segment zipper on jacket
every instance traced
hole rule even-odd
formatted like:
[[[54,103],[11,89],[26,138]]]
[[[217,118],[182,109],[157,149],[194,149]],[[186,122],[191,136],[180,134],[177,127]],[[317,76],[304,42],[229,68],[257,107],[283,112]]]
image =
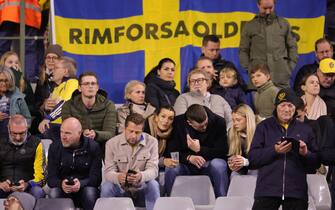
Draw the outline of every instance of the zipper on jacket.
[[[285,192],[285,180],[286,166],[286,152],[284,155],[284,162],[283,177],[283,186],[282,199],[284,202],[285,198],[285,194],[284,196]]]
[[[72,169],[74,169],[75,161],[75,152],[76,152],[74,149],[72,156],[72,167],[71,165]]]
[[[286,164],[287,160],[286,162],[287,158],[286,153],[284,154],[284,158],[283,173],[283,177],[282,181],[283,179],[283,183],[282,187],[283,185],[282,194],[282,200],[285,200],[285,184],[286,176],[285,178],[286,170]],[[287,137],[287,129],[289,128],[285,129],[285,137]]]

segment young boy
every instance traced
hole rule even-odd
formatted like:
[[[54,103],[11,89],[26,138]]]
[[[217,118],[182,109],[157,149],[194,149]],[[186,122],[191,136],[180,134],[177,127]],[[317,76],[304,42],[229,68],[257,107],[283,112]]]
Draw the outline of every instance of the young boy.
[[[250,73],[251,77],[251,81],[255,87],[256,87],[257,91],[254,95],[254,101],[255,111],[258,117],[262,120],[264,119],[272,116],[275,106],[274,104],[275,98],[279,90],[276,86],[272,83],[269,70],[266,64],[260,64],[256,65],[252,68]]]

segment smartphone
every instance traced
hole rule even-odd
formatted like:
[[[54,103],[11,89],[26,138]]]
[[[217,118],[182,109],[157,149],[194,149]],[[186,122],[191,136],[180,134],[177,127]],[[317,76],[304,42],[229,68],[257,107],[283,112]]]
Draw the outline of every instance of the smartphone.
[[[295,152],[299,153],[300,143],[298,140],[292,137],[287,137],[283,136],[282,138],[281,136],[281,142],[286,141],[288,142],[286,143],[292,143],[292,151]]]
[[[74,185],[75,183],[73,178],[68,178],[68,182],[67,180],[66,185]]]
[[[130,169],[126,172],[129,174],[137,174],[137,171]]]
[[[13,182],[12,181],[11,186],[19,186],[22,185],[18,182]]]

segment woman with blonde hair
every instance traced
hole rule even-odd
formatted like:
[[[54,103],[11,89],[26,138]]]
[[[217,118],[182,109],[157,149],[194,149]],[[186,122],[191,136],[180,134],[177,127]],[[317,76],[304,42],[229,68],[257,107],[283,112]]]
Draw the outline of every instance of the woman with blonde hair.
[[[154,115],[156,109],[150,103],[146,103],[145,100],[145,91],[146,85],[142,82],[135,80],[131,80],[126,84],[125,88],[124,99],[127,101],[122,106],[117,109],[117,123],[118,133],[122,133],[124,129],[124,125],[126,117],[132,113],[136,113],[140,114],[146,119],[153,115]]]
[[[232,119],[233,125],[229,130],[228,135],[229,151],[228,156],[230,156],[228,160],[228,165],[231,170],[233,175],[237,173],[242,174],[248,174],[248,168],[249,162],[247,158],[250,148],[251,143],[255,132],[256,126],[256,118],[254,113],[252,109],[248,105],[244,104],[240,104],[234,108],[232,112]]]
[[[25,117],[30,126],[31,120],[31,116],[27,105],[24,99],[24,96],[18,89],[15,85],[15,80],[13,74],[11,70],[4,66],[0,66],[0,136],[2,137],[8,135],[8,130],[7,126],[9,121],[9,117],[16,114],[19,114]]]
[[[33,90],[29,82],[25,78],[22,71],[22,66],[18,56],[16,52],[12,51],[8,51],[2,55],[0,61],[0,66],[4,66],[8,68],[12,71],[15,80],[15,84],[18,88],[25,96],[25,100],[31,113],[34,112],[35,108],[34,103],[34,95]]]

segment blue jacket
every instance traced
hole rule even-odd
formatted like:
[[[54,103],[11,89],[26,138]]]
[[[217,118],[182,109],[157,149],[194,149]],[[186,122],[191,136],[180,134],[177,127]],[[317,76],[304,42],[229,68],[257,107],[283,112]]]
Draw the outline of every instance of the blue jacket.
[[[227,88],[226,88],[219,86],[214,86],[216,87],[212,88],[211,93],[219,95],[223,97],[229,104],[232,109],[233,109],[238,105],[241,103],[247,104],[247,99],[246,94],[240,86],[236,85],[235,86]]]
[[[306,175],[308,171],[318,168],[320,164],[317,157],[316,139],[312,130],[309,126],[294,119],[290,123],[286,131],[274,116],[261,122],[256,128],[255,134],[253,139],[249,153],[250,169],[259,169],[258,174],[256,188],[254,196],[259,197],[269,196],[274,197],[286,197],[303,199],[308,200]],[[302,140],[307,144],[308,154],[304,157],[292,151],[285,154],[277,154],[275,151],[274,146],[283,136],[292,137],[298,140]]]
[[[24,98],[26,96],[17,89],[19,88],[17,88],[12,92],[11,92],[9,96],[10,98],[10,111],[9,109],[10,116],[17,114],[20,114],[26,118],[29,126],[31,123],[31,115],[29,111],[29,110]]]

